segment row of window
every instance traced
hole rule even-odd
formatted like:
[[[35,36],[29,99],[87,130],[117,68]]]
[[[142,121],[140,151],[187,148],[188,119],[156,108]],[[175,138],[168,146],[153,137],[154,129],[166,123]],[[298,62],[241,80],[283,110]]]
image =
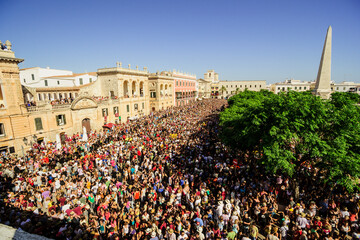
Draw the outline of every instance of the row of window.
[[[307,87],[304,86],[303,89],[301,88],[303,87],[299,87],[298,89],[298,87],[294,87],[294,89],[295,90],[303,90],[307,90]],[[278,87],[278,90],[281,90],[282,88],[282,91],[285,91],[286,88],[284,87],[280,88],[282,87]],[[287,87],[287,90],[292,90],[293,88],[291,87]]]
[[[296,87],[295,85],[294,90],[302,90],[302,87]],[[278,90],[281,90],[281,88],[284,92],[286,88],[284,87],[278,87]],[[292,90],[294,88],[290,87],[287,87],[288,90]],[[307,90],[307,86],[306,88],[304,85],[303,90]],[[339,87],[336,87],[336,90],[339,90]],[[346,90],[346,87],[343,87],[343,90]],[[333,90],[333,86],[331,89]]]
[[[56,118],[57,126],[61,126],[66,124],[66,118],[64,114],[59,114],[61,115],[56,115]],[[43,129],[42,118],[39,117],[34,119],[36,131],[44,130]],[[4,124],[2,123],[0,123],[0,136],[5,136],[5,131]],[[103,108],[102,111],[102,115],[103,117],[108,116],[108,108]],[[113,111],[115,115],[119,113],[119,108],[114,106]],[[134,104],[134,109],[135,111],[139,110],[139,108],[138,104]],[[127,105],[127,112],[130,112],[130,107],[131,106]],[[143,102],[142,104],[142,109],[146,108],[145,107],[145,105]]]
[[[85,84],[83,82],[83,78],[79,78],[79,84],[81,85]],[[48,80],[45,79],[44,82],[44,84],[47,88],[48,84]],[[89,83],[92,83],[92,78],[89,78]],[[36,80],[34,78],[34,74],[32,74],[32,80]],[[60,85],[60,81],[58,79],[57,84],[58,85]],[[26,83],[26,79],[24,79],[24,83]]]
[[[45,100],[49,100],[49,101],[54,100],[58,100],[69,98],[74,98],[78,97],[78,93],[47,93],[40,94],[42,93],[38,93],[38,100],[40,101]]]
[[[229,88],[229,86],[232,88],[233,88],[233,85],[223,85],[224,86],[228,88]],[[218,89],[218,87],[211,87],[211,89]],[[243,86],[243,85],[239,85],[240,87],[241,89]],[[252,85],[249,85],[249,88],[252,88]],[[237,85],[235,85],[235,89],[236,88],[239,86]],[[247,88],[247,85],[244,85],[245,88]],[[257,88],[257,85],[254,85],[255,88]],[[259,85],[260,89],[262,86],[263,85]]]
[[[102,111],[102,115],[103,117],[108,116],[108,108],[103,108]],[[119,108],[117,107],[113,107],[113,111],[114,115],[119,114]],[[135,111],[139,110],[139,106],[136,102],[136,104],[134,104],[134,109]],[[130,106],[129,103],[126,107],[128,114],[130,111]],[[142,109],[146,108],[145,107],[145,103],[142,103]]]
[[[56,115],[56,120],[57,126],[61,126],[66,124],[66,118],[64,114],[59,114],[61,115]],[[34,119],[35,123],[36,131],[38,131],[43,130],[42,119],[40,118],[36,118]]]
[[[34,74],[31,74],[31,77],[34,82],[35,78]],[[26,79],[25,78],[23,79],[24,83],[26,83]],[[47,80],[45,80],[46,82],[45,81],[45,86],[47,86]]]
[[[189,86],[195,86],[195,83],[194,82],[182,81],[176,81],[176,86],[182,86],[189,87],[187,86],[191,87]]]
[[[61,115],[57,115],[56,118],[57,126],[61,126],[66,124],[66,118],[64,114],[59,114]],[[43,130],[42,119],[40,118],[36,118],[34,119],[36,131],[38,131]],[[3,123],[0,123],[0,137],[3,136],[5,136],[5,128]]]

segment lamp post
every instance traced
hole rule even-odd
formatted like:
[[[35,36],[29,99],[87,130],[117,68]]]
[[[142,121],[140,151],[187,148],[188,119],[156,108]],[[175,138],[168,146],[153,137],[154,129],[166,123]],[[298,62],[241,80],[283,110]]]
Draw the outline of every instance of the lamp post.
[[[28,145],[28,140],[25,136],[23,139],[24,144],[27,145]]]

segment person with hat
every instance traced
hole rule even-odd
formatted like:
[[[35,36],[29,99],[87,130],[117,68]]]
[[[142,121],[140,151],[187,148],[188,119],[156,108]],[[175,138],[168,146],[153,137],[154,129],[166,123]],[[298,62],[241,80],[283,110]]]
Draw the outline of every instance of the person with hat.
[[[151,236],[150,240],[159,240],[158,236],[157,238],[157,233],[154,231],[151,232]]]

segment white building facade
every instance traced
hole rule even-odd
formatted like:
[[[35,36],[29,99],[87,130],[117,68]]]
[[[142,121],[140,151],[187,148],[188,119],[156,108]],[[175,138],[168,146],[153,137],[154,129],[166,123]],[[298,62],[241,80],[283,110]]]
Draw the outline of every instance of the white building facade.
[[[66,70],[61,70],[46,68],[35,67],[33,68],[20,69],[20,76],[21,84],[25,86],[34,88],[53,87],[51,88],[58,87],[72,87],[84,85],[97,81],[97,76],[95,72],[74,74],[72,71]]]
[[[275,92],[273,93],[277,94],[281,92],[294,91],[302,92],[303,91],[307,91],[311,90],[312,86],[315,86],[315,82],[311,82],[298,80],[291,79],[287,79],[283,82],[277,83],[271,85],[270,87],[270,91]]]

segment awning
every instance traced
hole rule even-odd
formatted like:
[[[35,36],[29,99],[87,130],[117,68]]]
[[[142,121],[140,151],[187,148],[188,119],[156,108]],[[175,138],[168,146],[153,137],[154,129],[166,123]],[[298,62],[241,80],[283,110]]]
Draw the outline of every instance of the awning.
[[[137,115],[133,117],[128,118],[130,119],[128,120],[135,120],[139,118]]]
[[[103,124],[103,128],[109,128],[110,129],[114,127],[115,126],[117,125],[113,123],[108,123],[104,125]]]

